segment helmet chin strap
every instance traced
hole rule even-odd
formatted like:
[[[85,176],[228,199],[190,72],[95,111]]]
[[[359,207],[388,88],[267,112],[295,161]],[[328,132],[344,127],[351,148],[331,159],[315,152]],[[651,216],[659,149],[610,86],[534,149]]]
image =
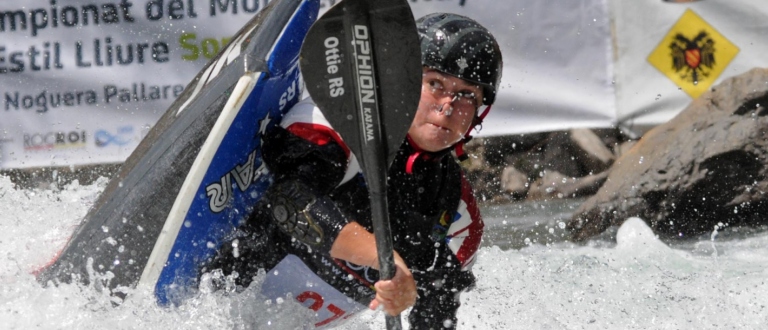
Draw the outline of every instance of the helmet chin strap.
[[[477,109],[479,121],[475,126],[481,124],[485,117],[487,116],[491,109],[491,105],[482,105]]]

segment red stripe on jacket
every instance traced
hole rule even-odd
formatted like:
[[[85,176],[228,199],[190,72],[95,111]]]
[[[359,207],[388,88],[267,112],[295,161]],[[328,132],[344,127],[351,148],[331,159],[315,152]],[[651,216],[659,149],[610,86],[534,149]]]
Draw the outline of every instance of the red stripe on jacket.
[[[297,122],[289,125],[286,129],[293,134],[317,145],[323,146],[327,144],[332,140],[337,142],[341,146],[344,151],[346,156],[350,157],[350,150],[346,144],[343,141],[338,133],[331,128],[323,125],[318,124]]]
[[[461,185],[462,195],[461,200],[466,204],[467,210],[471,219],[471,223],[466,227],[452,235],[456,236],[468,230],[467,236],[462,243],[460,248],[456,253],[457,258],[461,262],[463,267],[467,266],[474,258],[480,246],[484,228],[484,224],[482,220],[482,216],[474,198],[472,188],[462,172]]]

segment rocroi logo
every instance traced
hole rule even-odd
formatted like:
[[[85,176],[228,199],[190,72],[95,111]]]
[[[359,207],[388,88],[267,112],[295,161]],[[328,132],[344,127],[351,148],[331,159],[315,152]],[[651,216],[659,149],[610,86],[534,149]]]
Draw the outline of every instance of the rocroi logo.
[[[94,139],[97,147],[107,147],[111,145],[116,146],[124,146],[132,142],[134,133],[134,128],[131,126],[122,126],[113,131],[102,129],[96,131],[94,135]]]
[[[86,131],[74,131],[64,132],[64,131],[40,133],[27,133],[23,134],[24,148],[25,151],[31,151],[46,150],[68,148],[78,148],[85,147],[86,141]]]

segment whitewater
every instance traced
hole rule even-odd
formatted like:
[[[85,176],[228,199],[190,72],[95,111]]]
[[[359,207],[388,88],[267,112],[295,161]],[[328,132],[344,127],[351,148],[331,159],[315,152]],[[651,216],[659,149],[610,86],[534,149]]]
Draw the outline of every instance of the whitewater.
[[[487,235],[474,268],[478,281],[475,289],[462,295],[462,306],[459,313],[459,329],[764,329],[768,327],[768,287],[765,283],[768,263],[768,231],[730,228],[725,224],[706,235],[682,241],[662,241],[638,218],[629,219],[622,226],[586,243],[576,244],[566,240],[565,222],[581,201],[536,202],[483,207]],[[70,285],[42,287],[32,273],[49,262],[61,248],[106,185],[105,177],[91,185],[70,184],[39,189],[16,189],[8,177],[0,177],[0,329],[301,329],[298,315],[309,312],[306,308],[290,301],[267,301],[251,290],[237,294],[226,291],[202,291],[181,306],[159,307],[150,293],[132,290],[124,301],[93,289]],[[343,329],[384,329],[382,312],[368,311],[344,324]]]

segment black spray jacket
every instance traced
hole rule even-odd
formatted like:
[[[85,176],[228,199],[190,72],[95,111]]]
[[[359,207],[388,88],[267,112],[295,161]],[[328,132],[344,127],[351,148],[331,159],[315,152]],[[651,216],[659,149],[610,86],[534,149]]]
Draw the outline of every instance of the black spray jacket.
[[[310,100],[304,100],[289,111],[279,126],[264,137],[263,158],[276,180],[241,231],[236,235],[238,252],[234,254],[226,243],[215,261],[208,269],[221,268],[225,271],[237,271],[245,286],[258,269],[270,269],[288,254],[296,255],[317,275],[337,290],[365,305],[376,296],[372,286],[378,279],[378,271],[329,257],[330,247],[341,228],[348,222],[355,221],[372,232],[369,195],[356,159]],[[470,270],[481,240],[483,224],[470,187],[461,169],[449,151],[434,153],[421,151],[407,139],[400,149],[388,173],[388,198],[394,247],[412,271],[418,287],[418,298],[409,316],[412,329],[455,327],[460,293],[474,284],[474,277]],[[285,230],[278,225],[272,213],[278,195],[287,196],[290,200],[312,205],[309,212],[321,234],[297,239],[306,229]]]

